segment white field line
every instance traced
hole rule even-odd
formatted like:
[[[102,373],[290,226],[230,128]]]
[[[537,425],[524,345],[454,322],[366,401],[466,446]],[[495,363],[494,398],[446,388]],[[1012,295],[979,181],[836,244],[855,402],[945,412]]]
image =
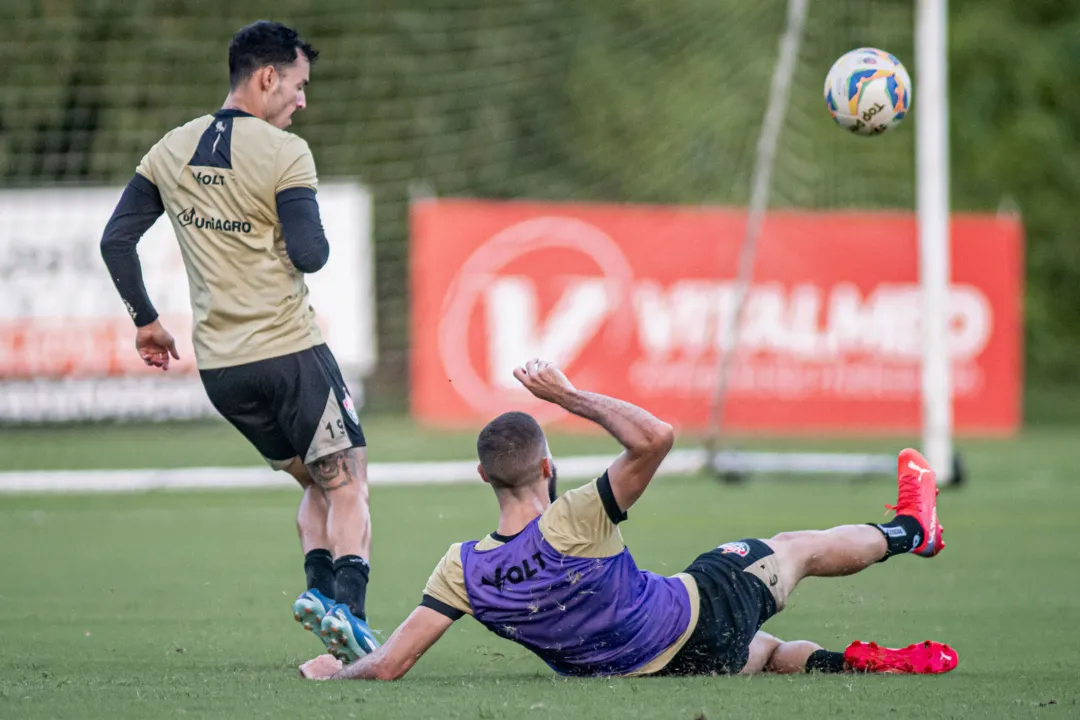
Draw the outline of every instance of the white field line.
[[[287,474],[273,471],[266,467],[203,467],[171,469],[35,471],[0,473],[0,494],[31,493],[96,493],[141,492],[155,490],[187,490],[295,487],[295,481]],[[369,482],[373,485],[416,485],[479,482],[476,461],[447,461],[443,462],[408,462],[370,463],[368,468]],[[557,459],[558,477],[569,479],[587,479],[599,476],[611,463],[613,455],[568,457]],[[658,474],[686,474],[699,471],[705,458],[700,450],[675,450],[668,455]]]

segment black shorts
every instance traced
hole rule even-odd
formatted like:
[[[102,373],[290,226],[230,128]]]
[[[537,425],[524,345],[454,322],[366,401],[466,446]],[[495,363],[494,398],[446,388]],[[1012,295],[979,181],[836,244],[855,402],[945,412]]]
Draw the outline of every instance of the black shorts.
[[[354,405],[335,359],[327,346],[323,344],[295,353],[237,366],[199,371],[202,383],[213,406],[246,437],[273,467],[281,470],[287,462],[298,456],[306,464],[341,450],[366,444]]]
[[[750,643],[761,626],[778,611],[776,600],[766,583],[769,579],[775,584],[779,580],[773,572],[775,561],[762,561],[775,553],[770,547],[759,539],[745,539],[722,545],[701,555],[684,571],[696,581],[699,592],[699,615],[697,625],[686,643],[657,675],[694,675],[735,674],[742,670],[748,660]],[[763,573],[763,565],[769,568]]]

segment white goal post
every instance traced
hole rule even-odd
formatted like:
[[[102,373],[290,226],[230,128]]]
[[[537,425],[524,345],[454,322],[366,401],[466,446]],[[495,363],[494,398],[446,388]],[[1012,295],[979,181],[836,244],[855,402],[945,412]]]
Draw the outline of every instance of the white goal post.
[[[947,111],[947,0],[915,0],[916,100],[918,119],[916,126],[916,208],[920,286],[922,291],[923,347],[921,375],[922,449],[936,472],[938,485],[962,482],[962,466],[952,447],[952,408],[950,367],[947,343],[947,312],[950,273],[948,116]],[[736,480],[755,473],[859,475],[892,474],[895,470],[895,454],[801,453],[726,450],[720,447],[724,406],[743,305],[752,280],[755,252],[764,214],[767,210],[772,170],[810,0],[789,0],[786,27],[781,37],[766,113],[758,141],[746,233],[740,251],[735,301],[724,324],[724,345],[709,413],[705,466],[723,477]]]
[[[924,348],[922,373],[923,447],[927,458],[936,471],[939,485],[953,481],[952,414],[950,365],[947,344],[947,306],[950,274],[948,109],[947,102],[947,0],[917,0],[915,38],[920,100],[916,142],[916,182],[920,280],[922,286]]]

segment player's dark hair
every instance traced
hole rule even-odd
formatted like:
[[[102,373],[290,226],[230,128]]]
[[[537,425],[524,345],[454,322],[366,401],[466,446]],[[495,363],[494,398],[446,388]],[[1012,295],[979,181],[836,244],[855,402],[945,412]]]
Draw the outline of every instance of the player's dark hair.
[[[301,39],[297,31],[280,23],[264,20],[259,20],[240,29],[233,37],[229,47],[229,71],[231,88],[235,88],[261,67],[272,65],[279,70],[296,61],[298,49],[313,65],[319,53],[311,45]]]
[[[526,413],[514,411],[502,414],[487,424],[479,434],[477,442],[477,451],[480,463],[492,487],[497,490],[514,489],[537,479],[539,464],[546,454],[547,448],[544,433],[534,418]]]

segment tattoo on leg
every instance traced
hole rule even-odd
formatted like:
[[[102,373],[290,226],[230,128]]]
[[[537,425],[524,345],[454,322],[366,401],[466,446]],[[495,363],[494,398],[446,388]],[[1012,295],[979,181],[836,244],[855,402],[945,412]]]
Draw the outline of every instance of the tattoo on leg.
[[[315,460],[308,466],[312,477],[317,485],[325,491],[332,491],[347,485],[352,481],[358,470],[358,464],[350,451],[346,449]]]

